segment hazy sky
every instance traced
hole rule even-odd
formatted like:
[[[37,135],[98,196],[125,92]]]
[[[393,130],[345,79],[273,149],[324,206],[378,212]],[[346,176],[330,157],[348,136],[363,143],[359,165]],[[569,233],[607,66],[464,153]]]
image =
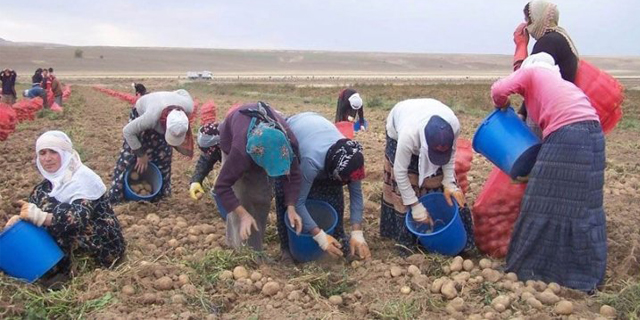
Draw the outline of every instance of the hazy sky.
[[[137,0],[133,1],[117,0],[94,1],[90,0],[0,0],[0,37],[13,41],[47,42],[86,46],[91,45],[265,49],[283,49],[436,53],[472,53],[513,54],[512,32],[523,17],[522,10],[527,0],[256,0],[197,0],[187,1]],[[567,28],[582,55],[640,56],[640,0],[556,0],[560,13],[560,25]]]

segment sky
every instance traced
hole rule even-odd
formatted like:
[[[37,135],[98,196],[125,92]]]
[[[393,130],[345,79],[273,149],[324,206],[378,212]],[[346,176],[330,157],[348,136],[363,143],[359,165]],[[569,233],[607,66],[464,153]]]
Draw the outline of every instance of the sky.
[[[109,0],[105,1],[79,0],[0,0],[0,37],[11,41],[56,43],[80,46],[116,46],[183,47],[234,49],[264,49],[381,52],[512,54],[514,49],[512,32],[523,19],[522,10],[527,1],[519,0],[214,0],[169,1],[163,0]],[[569,31],[581,54],[607,56],[640,56],[640,0],[556,0],[560,13],[560,25]]]

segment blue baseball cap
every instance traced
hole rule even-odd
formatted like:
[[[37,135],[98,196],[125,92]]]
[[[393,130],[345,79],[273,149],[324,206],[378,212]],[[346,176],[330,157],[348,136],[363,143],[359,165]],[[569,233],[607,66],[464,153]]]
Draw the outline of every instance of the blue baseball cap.
[[[449,123],[439,116],[432,116],[425,127],[424,132],[428,148],[428,153],[429,161],[436,165],[442,166],[446,164],[450,161],[455,137],[454,134],[453,129]]]

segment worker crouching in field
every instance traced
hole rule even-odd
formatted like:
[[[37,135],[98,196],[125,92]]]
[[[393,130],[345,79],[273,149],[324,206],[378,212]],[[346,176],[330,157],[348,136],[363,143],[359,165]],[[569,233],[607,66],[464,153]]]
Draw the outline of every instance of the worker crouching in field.
[[[115,204],[124,201],[124,181],[126,172],[132,169],[141,174],[147,170],[149,160],[158,167],[162,174],[163,187],[158,194],[152,201],[156,201],[163,197],[171,196],[171,177],[172,147],[176,148],[177,151],[189,157],[193,157],[193,140],[188,117],[193,112],[193,100],[186,90],[182,89],[170,92],[153,92],[139,98],[130,114],[129,123],[123,128],[124,140],[123,146],[113,174],[113,180],[109,195],[111,203]]]
[[[221,160],[220,139],[219,125],[217,122],[214,122],[203,125],[199,130],[196,142],[201,150],[201,154],[196,165],[191,181],[189,191],[190,195],[193,200],[199,200],[204,193],[202,182],[212,170],[215,164]]]
[[[21,219],[45,228],[52,236],[65,254],[64,258],[43,278],[44,282],[53,283],[49,280],[61,280],[67,277],[70,267],[70,258],[72,254],[81,252],[90,255],[99,266],[108,267],[121,259],[125,251],[125,244],[120,225],[106,196],[106,187],[98,175],[82,163],[77,152],[72,147],[72,143],[66,134],[60,131],[47,131],[36,140],[36,165],[44,180],[34,188],[27,202],[22,201],[21,213],[11,218],[6,225],[10,225]]]
[[[215,184],[214,191],[224,209],[228,214],[226,220],[226,243],[234,248],[239,248],[245,240],[254,250],[261,250],[268,215],[272,198],[272,178],[282,179],[285,196],[285,203],[289,215],[296,216],[295,204],[298,196],[300,183],[300,171],[297,156],[298,143],[283,117],[265,103],[260,102],[243,105],[232,111],[219,126],[220,136],[220,148],[223,153],[223,160],[221,169]]]
[[[401,245],[410,249],[415,246],[417,239],[405,226],[405,214],[410,206],[414,221],[422,223],[434,224],[424,205],[418,199],[425,194],[433,192],[443,192],[449,204],[453,206],[452,197],[458,202],[462,219],[468,236],[465,250],[471,249],[474,245],[471,213],[465,202],[464,195],[456,184],[454,167],[455,159],[455,143],[460,131],[459,121],[451,109],[436,99],[412,99],[397,103],[388,115],[386,126],[386,140],[380,232],[382,237],[391,238]],[[403,254],[408,252],[401,250]]]
[[[361,186],[361,180],[365,177],[363,149],[359,143],[345,138],[331,122],[317,113],[307,112],[292,117],[286,120],[291,130],[298,140],[300,153],[300,167],[302,178],[299,195],[296,204],[296,210],[302,220],[302,232],[313,235],[313,238],[324,251],[336,257],[343,256],[342,248],[349,248],[350,255],[356,255],[363,259],[370,258],[371,254],[363,235],[362,225],[363,207],[363,196]],[[312,199],[324,201],[330,204],[338,213],[338,219],[333,236],[326,234],[324,230],[320,229],[308,211],[305,205],[307,199]],[[287,228],[285,224],[285,194],[282,182],[276,182],[276,206],[278,221],[278,231],[280,238],[283,260],[291,260],[289,249]],[[348,185],[350,197],[350,217],[352,229],[349,246],[342,246],[345,239],[343,223],[344,207],[343,186]],[[291,225],[295,226],[296,217],[289,217]]]
[[[506,78],[494,83],[491,89],[492,98],[497,107],[508,106],[510,94],[519,94],[524,97],[529,116],[542,129],[543,143],[529,177],[519,216],[514,228],[507,256],[507,270],[515,272],[521,280],[541,280],[588,292],[593,290],[603,281],[606,269],[607,253],[606,220],[603,205],[603,194],[605,159],[605,139],[595,110],[582,90],[562,78],[558,67],[548,53],[537,53],[525,59],[520,69]]]
[[[345,121],[354,122],[358,121],[362,129],[364,129],[365,123],[363,107],[363,103],[362,99],[357,91],[351,88],[346,88],[341,91],[338,98],[337,104],[336,117],[335,122],[340,122]]]
[[[197,162],[191,181],[189,189],[190,197],[194,200],[198,200],[203,196],[205,191],[202,186],[202,182],[212,170],[215,164],[221,161],[220,138],[219,125],[216,121],[217,106],[212,102],[203,104],[200,113],[200,120],[202,125],[199,129],[196,141],[198,146],[201,150],[201,154]]]

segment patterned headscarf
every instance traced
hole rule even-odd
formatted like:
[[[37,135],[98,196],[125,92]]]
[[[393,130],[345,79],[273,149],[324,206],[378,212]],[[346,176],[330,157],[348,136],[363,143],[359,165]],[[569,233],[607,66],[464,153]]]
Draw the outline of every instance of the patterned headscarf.
[[[567,31],[558,25],[559,19],[559,12],[556,5],[547,1],[541,0],[535,0],[528,3],[525,8],[525,12],[528,7],[528,16],[531,22],[531,24],[527,26],[527,30],[534,39],[538,40],[548,32],[553,31],[557,32],[563,36],[568,42],[573,53],[579,58],[578,52],[574,44]]]
[[[294,155],[289,139],[282,130],[278,129],[272,122],[258,122],[256,117],[253,117],[248,129],[246,151],[257,165],[263,168],[269,177],[277,177],[289,174],[290,168]]]
[[[199,130],[197,139],[197,143],[202,152],[203,152],[210,156],[212,155],[216,148],[219,148],[220,139],[219,124],[216,122],[212,122],[201,126]]]
[[[325,170],[332,178],[344,181],[355,181],[364,179],[365,175],[364,164],[363,148],[358,142],[348,139],[341,139],[331,146],[327,152],[325,160]]]

